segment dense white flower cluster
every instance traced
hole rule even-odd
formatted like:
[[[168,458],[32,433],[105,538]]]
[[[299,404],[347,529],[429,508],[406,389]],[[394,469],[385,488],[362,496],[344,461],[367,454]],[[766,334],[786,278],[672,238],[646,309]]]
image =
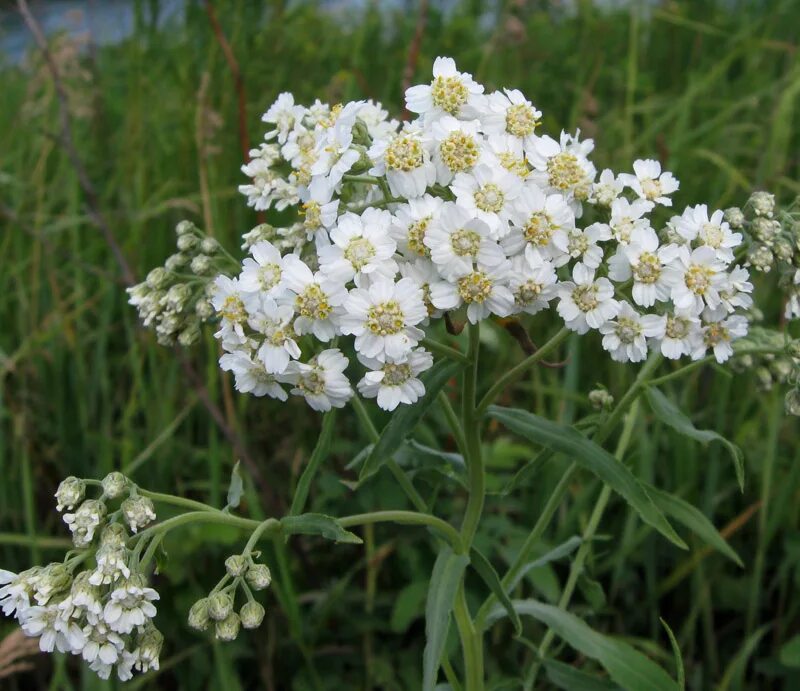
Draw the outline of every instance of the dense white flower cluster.
[[[279,231],[262,225],[244,237],[250,252],[237,278],[218,276],[212,302],[221,320],[222,368],[234,372],[239,391],[286,400],[287,388],[319,411],[343,406],[353,393],[346,371],[350,362],[336,345],[340,336],[353,336],[356,356],[367,371],[356,384],[359,391],[386,409],[415,402],[425,390],[418,376],[433,364],[422,343],[425,326],[445,313],[461,309],[470,322],[537,312],[553,305],[568,328],[582,334],[595,329],[614,360],[641,362],[652,348],[670,358],[701,358],[710,351],[722,362],[732,354],[731,342],[746,334],[752,286],[736,252],[743,239],[718,212],[699,204],[678,215],[663,215],[680,183],[655,160],[636,160],[631,174],[598,173],[589,158],[594,142],[562,132],[558,140],[538,132],[541,113],[520,91],[508,89],[489,94],[448,57],[435,60],[431,83],[410,87],[405,106],[418,117],[404,124],[390,119],[379,104],[365,100],[332,107],[316,101],[310,108],[295,104],[292,94],[282,93],[262,118],[271,127],[243,170],[252,180],[239,188],[256,210],[298,208],[295,224]],[[661,209],[662,226],[653,224]]]
[[[153,623],[158,595],[139,568],[138,555],[127,547],[129,535],[123,523],[106,520],[106,501],[129,495],[123,503],[133,507],[136,520],[155,518],[150,500],[135,495],[134,487],[121,473],[112,473],[102,481],[103,493],[99,499],[84,499],[86,482],[72,476],[62,482],[56,494],[58,510],[75,509],[73,513],[64,513],[64,520],[71,530],[78,553],[71,552],[63,563],[52,563],[44,567],[34,567],[17,574],[0,569],[0,607],[5,616],[15,616],[26,636],[38,637],[41,651],[69,653],[82,657],[101,678],[107,679],[115,669],[120,680],[129,680],[135,671],[142,672],[159,668],[159,656],[164,638]],[[125,519],[133,529],[128,511],[122,510]]]

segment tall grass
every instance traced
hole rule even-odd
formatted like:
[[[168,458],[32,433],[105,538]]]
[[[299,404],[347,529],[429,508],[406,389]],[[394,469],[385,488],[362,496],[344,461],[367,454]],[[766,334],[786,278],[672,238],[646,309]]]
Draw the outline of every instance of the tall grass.
[[[26,65],[3,68],[0,123],[0,564],[10,569],[43,559],[67,542],[53,510],[52,492],[63,475],[100,476],[112,469],[132,468],[135,479],[152,489],[176,489],[219,505],[235,456],[172,353],[139,328],[112,256],[92,222],[73,167],[59,145],[54,90],[34,52]],[[742,202],[753,188],[768,188],[787,200],[800,193],[800,62],[797,45],[800,8],[796,1],[752,2],[672,1],[647,12],[602,12],[585,0],[571,16],[543,2],[471,2],[445,13],[432,1],[416,66],[417,77],[427,72],[434,56],[447,53],[486,84],[519,86],[545,112],[545,130],[575,129],[600,140],[596,164],[625,168],[634,157],[658,157],[681,178],[680,204],[709,200],[718,207]],[[689,554],[677,553],[612,499],[578,581],[573,607],[594,612],[594,626],[624,635],[661,640],[647,651],[670,664],[670,646],[659,617],[673,629],[682,650],[690,689],[797,688],[800,656],[783,648],[798,630],[800,543],[797,426],[782,415],[780,394],[756,395],[754,377],[704,371],[670,391],[700,427],[717,429],[744,448],[749,481],[741,495],[724,451],[703,449],[651,421],[635,429],[629,459],[640,477],[682,494],[723,528],[745,563],[743,570],[694,542]],[[174,223],[189,216],[231,249],[256,220],[236,191],[241,160],[236,91],[228,64],[203,7],[187,2],[184,19],[160,28],[150,18],[157,2],[137,2],[134,35],[117,45],[92,48],[76,57],[66,36],[53,46],[70,92],[79,149],[118,241],[139,275],[172,252]],[[158,678],[139,682],[140,688],[361,688],[415,689],[420,675],[422,610],[432,556],[422,540],[375,530],[365,552],[305,542],[288,554],[280,544],[268,553],[278,584],[268,626],[225,647],[188,634],[181,615],[208,586],[224,552],[207,553],[205,527],[167,541],[168,567],[158,586],[163,596],[158,620],[169,644]],[[416,3],[370,4],[363,13],[318,11],[313,3],[219,2],[216,12],[243,74],[250,141],[261,138],[259,115],[281,90],[292,90],[300,101],[375,98],[399,114],[403,73],[418,17]],[[230,395],[230,384],[216,367],[217,347],[211,335],[190,356],[211,396],[240,433],[273,492],[267,497],[249,482],[247,508],[254,516],[279,513],[312,448],[319,422],[302,407]],[[513,393],[531,409],[567,420],[588,412],[586,393],[598,381],[617,391],[628,377],[589,340],[571,342],[567,367],[538,370]],[[564,470],[553,462],[528,479],[513,495],[493,497],[478,543],[495,561],[509,561]],[[340,481],[347,463],[367,442],[343,413],[332,457],[311,498],[315,510],[337,511],[345,501],[366,509],[404,502],[390,481],[380,477],[355,496]],[[583,531],[600,487],[583,477],[573,485],[546,539],[553,545]],[[104,684],[59,661],[0,681],[2,688],[105,688]],[[498,436],[488,460],[499,491],[530,450]],[[513,340],[499,329],[486,337],[488,381],[520,356]],[[569,566],[565,562],[532,572],[525,586],[545,600],[557,601]],[[494,676],[515,680],[523,660],[506,651],[507,630],[497,629],[489,658]],[[442,487],[440,502],[463,503],[463,495]],[[428,434],[435,439],[441,426],[432,414]],[[531,337],[549,328],[542,316]],[[542,633],[533,627],[525,636],[538,642]]]

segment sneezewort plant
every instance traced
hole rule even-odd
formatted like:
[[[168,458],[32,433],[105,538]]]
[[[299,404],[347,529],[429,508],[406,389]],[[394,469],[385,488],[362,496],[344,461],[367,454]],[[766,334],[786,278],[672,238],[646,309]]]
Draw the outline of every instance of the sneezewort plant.
[[[632,173],[597,172],[590,160],[594,142],[562,132],[558,140],[539,133],[541,113],[519,90],[488,93],[449,58],[436,59],[432,82],[408,89],[405,106],[417,119],[401,124],[373,101],[303,107],[283,93],[262,117],[270,128],[242,170],[251,180],[240,189],[258,212],[274,208],[293,219],[285,228],[261,224],[242,236],[248,256],[240,261],[188,221],[177,226],[177,252],[130,290],[130,302],[165,345],[196,343],[203,323],[214,322],[223,351],[219,366],[233,373],[238,391],[285,401],[291,393],[326,415],[320,440],[297,486],[289,514],[259,522],[236,514],[242,485],[235,475],[226,508],[141,488],[118,472],[100,481],[67,477],[55,496],[76,544],[62,562],[16,574],[3,571],[0,604],[30,635],[41,635],[41,648],[80,654],[101,677],[156,669],[163,640],[153,622],[158,594],[150,584],[160,544],[169,532],[200,522],[226,525],[250,535],[241,550],[220,564],[220,582],[187,613],[190,626],[226,642],[261,624],[266,610],[253,593],[269,587],[273,576],[258,552],[259,541],[312,533],[339,542],[360,542],[349,529],[383,522],[428,530],[437,553],[428,593],[422,687],[433,690],[442,665],[451,683],[472,691],[485,687],[484,635],[495,622],[507,616],[519,634],[522,614],[537,617],[547,628],[526,681],[531,687],[556,635],[596,661],[624,688],[678,688],[664,670],[628,645],[606,640],[568,610],[588,549],[612,492],[618,492],[645,522],[678,547],[686,546],[668,521],[692,510],[674,496],[667,501],[635,477],[623,460],[644,397],[659,420],[705,443],[714,433],[699,430],[656,388],[709,362],[760,365],[781,382],[797,384],[798,345],[777,331],[749,325],[754,315],[749,266],[763,273],[776,265],[787,294],[786,318],[798,317],[798,227],[795,207],[778,212],[771,194],[756,192],[741,210],[713,211],[703,204],[670,212],[680,182],[655,160],[635,160]],[[572,461],[504,574],[475,547],[488,491],[483,432],[490,418],[541,448],[541,459],[561,454]],[[495,402],[527,372],[557,353],[568,336],[596,331],[613,361],[642,364],[627,390],[591,393],[600,414],[567,426]],[[371,446],[358,458],[359,484],[386,467],[414,508],[336,517],[304,512],[310,487],[327,451],[336,409],[351,405]],[[604,482],[557,607],[510,599],[577,471],[589,470]],[[466,468],[467,502],[462,516],[439,517],[395,457],[432,406],[438,406]],[[554,306],[562,325],[484,391],[480,384],[481,330],[510,317],[521,324]],[[474,612],[468,601],[465,579],[473,570],[486,586],[486,601]],[[452,618],[461,642],[460,682],[444,649]],[[366,400],[393,414],[383,430],[375,428]],[[702,529],[726,555],[734,553],[701,515]],[[800,410],[796,388],[787,395],[787,410]],[[622,425],[614,455],[604,450]],[[158,522],[162,505],[180,512]],[[742,478],[740,452],[727,443]],[[456,382],[461,400],[453,400],[450,382]],[[664,360],[679,361],[664,373]]]

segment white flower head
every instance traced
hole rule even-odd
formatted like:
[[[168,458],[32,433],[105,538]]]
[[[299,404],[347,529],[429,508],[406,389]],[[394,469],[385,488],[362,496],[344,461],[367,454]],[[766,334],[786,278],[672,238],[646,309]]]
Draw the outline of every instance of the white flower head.
[[[479,132],[479,124],[478,120],[468,121],[461,121],[449,116],[444,116],[433,124],[430,130],[428,142],[432,149],[432,158],[436,166],[437,182],[444,185],[448,185],[457,173],[470,171],[482,158],[482,146],[483,138]]]
[[[520,253],[529,245],[548,259],[564,259],[568,253],[568,235],[575,227],[575,214],[566,199],[560,194],[545,194],[535,185],[525,184],[515,204],[515,216],[512,228],[500,244],[509,256]]]
[[[103,619],[110,629],[116,633],[127,634],[142,626],[156,615],[156,606],[152,603],[160,598],[158,594],[153,588],[145,587],[142,577],[133,577],[118,584],[110,593],[103,611]]]
[[[638,199],[632,202],[624,198],[619,198],[611,203],[611,218],[609,222],[609,226],[615,239],[622,244],[629,243],[634,232],[650,227],[649,219],[643,217],[654,208],[654,204],[647,200]]]
[[[593,271],[581,263],[577,263],[573,270],[573,281],[565,281],[559,284],[557,289],[560,299],[557,310],[568,328],[580,334],[586,333],[590,328],[598,329],[606,322],[616,317],[620,310],[620,304],[614,297],[614,288],[610,281],[604,277],[595,279]]]
[[[721,321],[728,315],[738,310],[747,310],[752,306],[753,302],[751,294],[753,290],[753,284],[749,281],[750,276],[748,270],[740,266],[735,266],[733,269],[723,275],[723,279],[718,287],[719,305],[715,308],[706,307],[703,313],[703,318],[708,321]]]
[[[622,193],[624,189],[624,183],[609,169],[604,169],[600,174],[599,178],[592,186],[588,202],[603,207],[610,207],[613,203]]]
[[[275,125],[275,129],[267,133],[264,138],[268,140],[277,137],[279,143],[283,144],[287,139],[289,133],[294,126],[296,121],[302,118],[305,110],[302,106],[295,104],[293,95],[288,92],[280,93],[276,100],[262,116],[262,121]]]
[[[457,173],[450,187],[456,198],[456,204],[489,226],[490,236],[494,239],[499,239],[508,234],[510,221],[515,200],[521,192],[522,184],[519,178],[499,166],[480,164],[473,168],[471,172]]]
[[[292,306],[286,303],[278,304],[273,298],[260,295],[257,308],[251,311],[248,324],[256,333],[263,337],[263,341],[258,349],[257,356],[268,374],[279,374],[283,372],[291,359],[298,359],[301,354],[300,349],[293,337],[295,335],[292,323],[294,312]]]
[[[295,320],[295,329],[299,336],[310,332],[319,340],[325,342],[330,341],[337,333],[339,310],[347,294],[343,280],[333,278],[320,271],[315,273],[296,255],[288,255],[284,260],[284,274],[288,291],[285,300],[290,301],[297,316]]]
[[[662,171],[660,162],[650,159],[634,161],[634,174],[620,174],[619,179],[628,187],[634,191],[639,198],[666,206],[672,206],[672,201],[669,196],[680,188],[679,182],[670,172]]]
[[[651,307],[657,301],[667,301],[670,297],[672,284],[669,273],[663,270],[675,257],[678,248],[672,244],[661,248],[657,233],[649,226],[632,231],[630,243],[618,246],[617,253],[608,260],[609,278],[620,283],[633,278],[632,296],[635,303],[644,307]]]
[[[434,219],[439,216],[444,203],[440,198],[429,195],[425,195],[421,197],[409,199],[407,203],[401,205],[396,208],[391,218],[390,232],[397,245],[398,251],[406,258],[411,259],[430,256],[430,250],[425,244],[425,236]]]
[[[233,372],[236,390],[242,393],[249,393],[255,396],[260,397],[267,395],[278,400],[285,401],[288,397],[286,393],[277,380],[275,375],[267,372],[264,363],[260,360],[254,359],[251,353],[242,350],[223,354],[218,361],[222,370]]]
[[[595,146],[592,140],[579,141],[579,132],[572,136],[562,131],[559,142],[548,136],[536,137],[532,145],[527,150],[528,159],[535,169],[530,178],[548,191],[562,193],[573,201],[573,207],[578,217],[581,213],[581,201],[588,198],[596,173],[594,165],[587,158]]]
[[[51,653],[55,650],[64,653],[73,653],[80,652],[85,644],[85,636],[75,622],[71,621],[69,616],[55,604],[45,606],[34,606],[26,609],[20,620],[21,627],[26,636],[33,637],[39,637],[39,646],[41,651]]]
[[[639,362],[645,359],[648,351],[647,342],[648,338],[661,336],[664,332],[666,317],[662,315],[649,314],[645,315],[640,314],[626,301],[621,301],[619,311],[616,317],[600,326],[600,331],[603,335],[602,345],[611,355],[612,359],[618,362]]]
[[[434,287],[441,283],[445,283],[435,264],[428,258],[420,257],[412,261],[404,261],[399,264],[400,275],[414,281],[417,286],[422,290],[423,302],[427,310],[428,318],[438,318],[442,316],[444,311],[435,307],[431,301],[431,293]],[[421,323],[426,323],[426,320]]]
[[[418,377],[420,373],[430,368],[433,363],[433,356],[422,348],[415,348],[397,361],[388,359],[384,362],[359,355],[360,362],[370,369],[358,383],[357,388],[365,398],[376,398],[379,407],[392,412],[400,403],[408,405],[414,404],[425,392],[424,384]]]
[[[733,261],[733,249],[741,245],[743,237],[741,233],[732,232],[728,223],[724,219],[724,211],[716,210],[709,217],[707,205],[702,204],[692,207],[688,207],[681,216],[672,217],[671,224],[677,233],[687,241],[713,248],[716,252],[719,259],[726,262]]]
[[[558,266],[565,264],[569,258],[576,259],[591,270],[596,270],[600,265],[603,259],[604,251],[600,243],[612,239],[610,227],[603,223],[593,223],[584,229],[576,228],[571,229],[567,236],[567,256],[557,257],[554,263]]]
[[[293,384],[292,394],[302,396],[313,410],[322,412],[329,411],[332,407],[339,408],[344,406],[354,393],[344,372],[349,363],[346,357],[337,349],[329,349],[321,352],[306,363],[295,361],[291,362],[283,376],[288,383]]]
[[[671,297],[677,309],[699,314],[706,305],[713,310],[720,302],[719,289],[725,281],[725,264],[718,259],[714,249],[707,246],[701,246],[691,251],[684,245],[677,249],[675,258],[665,270],[672,285]]]
[[[242,293],[257,292],[265,296],[276,298],[280,296],[285,289],[283,278],[283,258],[280,251],[270,242],[263,241],[250,246],[250,253],[252,257],[245,258],[242,263],[243,269],[236,282],[237,291]],[[224,293],[226,287],[231,287],[228,282],[221,282],[220,289],[220,295],[216,296],[217,302],[213,303],[216,309],[218,303],[221,310],[225,300],[234,292]]]
[[[664,328],[664,333],[653,338],[663,356],[669,359],[677,359],[691,354],[702,341],[700,321],[697,316],[683,312],[667,313]]]
[[[725,319],[704,324],[702,328],[701,338],[697,340],[695,348],[691,354],[693,360],[699,359],[705,356],[707,349],[711,349],[718,363],[722,363],[729,359],[733,353],[732,342],[747,335],[748,329],[748,321],[743,315],[733,315]]]
[[[500,167],[522,180],[526,180],[531,172],[531,168],[527,161],[523,141],[509,134],[490,134],[484,138],[481,156],[481,162]]]
[[[447,115],[459,117],[474,117],[483,106],[481,96],[485,88],[473,80],[472,75],[457,71],[455,62],[452,58],[439,56],[433,63],[433,79],[430,84],[416,85],[406,90],[405,99],[407,109],[422,116],[428,121]]]
[[[549,306],[549,301],[556,296],[557,275],[553,264],[542,256],[540,252],[531,246],[527,246],[524,255],[518,255],[512,258],[508,286],[514,296],[515,306],[515,312],[524,312],[530,314],[535,314]]]
[[[481,116],[484,130],[487,134],[507,134],[516,138],[524,145],[531,145],[537,128],[541,121],[542,114],[518,89],[505,89],[501,91],[496,91],[487,96],[485,108]]]
[[[74,513],[70,513],[64,514],[63,519],[69,528],[72,534],[74,543],[76,547],[86,547],[92,542],[96,530],[104,519],[106,512],[106,507],[104,503],[98,500],[88,499],[81,504]]]
[[[514,296],[508,286],[508,282],[511,265],[506,258],[502,262],[487,265],[479,259],[475,267],[469,272],[459,277],[453,282],[442,282],[431,287],[431,301],[436,308],[446,311],[456,309],[464,303],[467,307],[467,319],[474,324],[494,314],[501,317],[509,316],[514,310],[515,301]]]
[[[423,138],[423,131],[416,125],[406,125],[400,132],[375,141],[367,154],[376,165],[369,171],[371,175],[385,175],[391,192],[395,196],[411,199],[425,194],[426,189],[436,181],[436,167],[431,158],[429,148]]]
[[[355,335],[355,349],[364,356],[382,361],[400,359],[414,347],[425,334],[417,327],[428,315],[423,299],[423,292],[416,282],[409,278],[402,278],[397,283],[389,279],[379,278],[372,282],[368,288],[356,288],[350,292],[345,302],[341,325],[343,333]]]

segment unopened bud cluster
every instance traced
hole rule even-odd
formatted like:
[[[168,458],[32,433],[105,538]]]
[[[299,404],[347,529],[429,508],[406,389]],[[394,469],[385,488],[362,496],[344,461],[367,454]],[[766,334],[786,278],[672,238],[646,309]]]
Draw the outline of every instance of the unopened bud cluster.
[[[265,616],[265,608],[253,598],[252,592],[266,589],[271,584],[271,572],[265,564],[256,563],[250,554],[242,554],[229,556],[225,561],[226,574],[208,596],[195,602],[188,615],[188,625],[199,631],[206,631],[213,625],[215,637],[222,641],[232,641],[236,639],[241,628],[254,629],[260,626]],[[235,604],[237,593],[242,590],[246,600],[237,613]]]
[[[140,551],[129,547],[133,532],[155,519],[152,501],[138,494],[138,488],[123,473],[111,472],[101,482],[68,477],[60,484],[55,495],[58,511],[65,511],[64,520],[70,529],[76,549],[68,553],[63,563],[52,563],[17,573],[0,569],[0,607],[5,616],[15,616],[23,632],[29,636],[38,637],[41,651],[68,653],[81,657],[101,678],[107,679],[114,670],[120,680],[129,680],[135,671],[158,670],[163,637],[153,623],[159,595],[148,583],[145,567],[139,563]],[[96,498],[86,498],[87,487],[102,490]]]
[[[161,345],[192,345],[200,338],[200,325],[214,315],[214,309],[209,301],[210,283],[214,276],[230,265],[230,261],[220,244],[213,238],[203,234],[192,222],[183,220],[176,226],[177,252],[167,258],[164,265],[151,270],[144,281],[128,289],[130,303],[136,307],[145,326],[153,326]]]

